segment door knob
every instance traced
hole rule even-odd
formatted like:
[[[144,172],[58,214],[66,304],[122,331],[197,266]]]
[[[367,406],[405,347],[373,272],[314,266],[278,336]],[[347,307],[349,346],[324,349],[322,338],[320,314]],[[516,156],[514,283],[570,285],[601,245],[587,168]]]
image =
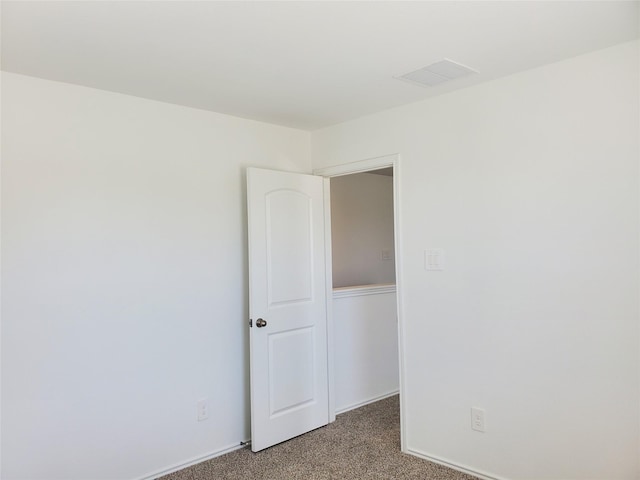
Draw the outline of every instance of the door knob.
[[[266,326],[267,324],[267,322],[261,318],[258,318],[256,322],[256,327],[261,328]]]

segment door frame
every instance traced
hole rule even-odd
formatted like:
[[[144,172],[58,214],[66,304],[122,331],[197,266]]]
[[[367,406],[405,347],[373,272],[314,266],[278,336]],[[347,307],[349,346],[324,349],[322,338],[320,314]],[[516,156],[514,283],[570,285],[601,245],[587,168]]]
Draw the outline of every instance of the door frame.
[[[405,389],[404,334],[402,310],[402,235],[400,209],[401,202],[400,187],[400,154],[397,153],[313,170],[313,174],[324,177],[325,243],[326,295],[328,371],[329,423],[336,420],[335,403],[335,390],[334,357],[333,353],[334,343],[333,295],[332,273],[330,178],[358,173],[363,173],[389,167],[393,168],[394,212],[394,245],[398,334],[399,376],[401,451],[406,453],[406,439],[404,395]]]

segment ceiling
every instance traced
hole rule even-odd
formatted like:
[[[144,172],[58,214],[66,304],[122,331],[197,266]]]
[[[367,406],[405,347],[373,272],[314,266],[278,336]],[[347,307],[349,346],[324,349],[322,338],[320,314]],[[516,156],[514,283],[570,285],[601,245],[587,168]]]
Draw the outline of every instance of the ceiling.
[[[637,38],[638,34],[638,2],[594,1],[531,1],[318,2],[109,1],[2,1],[2,70],[133,95],[303,129],[312,130],[482,82]],[[394,78],[446,58],[468,66],[479,73],[427,88]]]

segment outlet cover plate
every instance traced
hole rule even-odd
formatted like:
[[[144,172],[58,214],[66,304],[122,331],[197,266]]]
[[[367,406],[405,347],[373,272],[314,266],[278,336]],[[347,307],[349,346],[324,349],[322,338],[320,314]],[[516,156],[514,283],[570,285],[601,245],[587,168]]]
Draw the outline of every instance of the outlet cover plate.
[[[485,411],[477,407],[471,407],[471,428],[476,431],[481,432],[485,432]]]
[[[197,402],[197,419],[199,422],[208,419],[209,415],[209,407],[207,399],[202,399]]]

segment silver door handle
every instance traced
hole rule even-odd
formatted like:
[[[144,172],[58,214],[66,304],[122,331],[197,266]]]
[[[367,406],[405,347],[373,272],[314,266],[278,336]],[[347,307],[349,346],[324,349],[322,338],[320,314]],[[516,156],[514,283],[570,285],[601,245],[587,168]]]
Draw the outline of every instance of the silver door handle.
[[[261,328],[267,326],[267,322],[261,318],[258,318],[256,322],[256,327]]]

